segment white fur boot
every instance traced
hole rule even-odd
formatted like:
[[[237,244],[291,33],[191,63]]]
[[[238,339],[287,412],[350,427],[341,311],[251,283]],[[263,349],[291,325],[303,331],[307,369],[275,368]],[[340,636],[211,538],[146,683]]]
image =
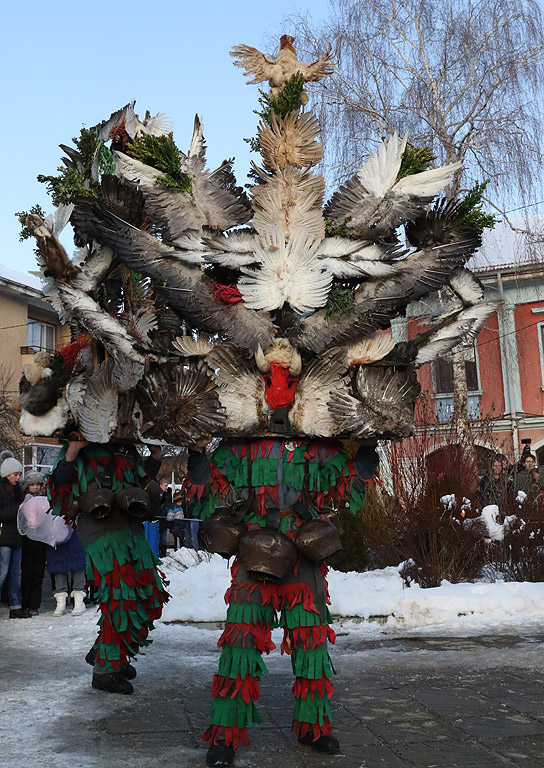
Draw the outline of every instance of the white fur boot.
[[[86,606],[84,602],[84,599],[86,595],[85,591],[76,591],[71,592],[71,596],[74,602],[74,605],[70,615],[74,616],[78,616],[83,614],[86,610]]]
[[[68,596],[68,592],[61,592],[59,593],[55,593],[54,597],[55,597],[57,604],[53,614],[54,617],[59,617],[63,615],[66,608],[66,603]]]

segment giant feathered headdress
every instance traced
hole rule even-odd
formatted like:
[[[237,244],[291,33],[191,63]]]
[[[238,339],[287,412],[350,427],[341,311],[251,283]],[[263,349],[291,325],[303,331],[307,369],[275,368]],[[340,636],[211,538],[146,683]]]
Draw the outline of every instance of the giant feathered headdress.
[[[458,204],[437,197],[460,167],[459,163],[407,175],[401,171],[407,139],[394,135],[384,142],[357,174],[338,190],[323,209],[324,179],[315,169],[322,156],[318,123],[311,111],[305,111],[304,82],[323,78],[332,70],[329,53],[309,66],[298,61],[290,38],[285,35],[276,60],[248,46],[236,46],[232,55],[256,83],[268,79],[272,88],[254,143],[262,155],[248,196],[236,185],[229,160],[211,172],[206,166],[204,137],[198,116],[187,154],[177,149],[164,114],[139,120],[131,103],[94,128],[83,130],[75,148],[63,146],[66,172],[48,182],[59,206],[54,217],[27,219],[41,252],[45,294],[71,329],[78,348],[33,372],[35,381],[24,379],[22,389],[23,425],[35,434],[48,434],[74,422],[87,440],[102,442],[112,438],[158,439],[183,445],[203,434],[383,437],[399,438],[412,432],[414,403],[419,391],[414,368],[446,352],[463,339],[474,338],[496,306],[482,303],[482,287],[463,266],[480,243],[480,231],[464,224]],[[440,290],[445,289],[454,301],[435,325],[407,344],[396,345],[390,334],[391,319],[404,314],[408,304]],[[78,246],[75,258],[69,259],[56,236],[69,220]],[[43,397],[33,396],[35,386],[47,392],[47,409]]]

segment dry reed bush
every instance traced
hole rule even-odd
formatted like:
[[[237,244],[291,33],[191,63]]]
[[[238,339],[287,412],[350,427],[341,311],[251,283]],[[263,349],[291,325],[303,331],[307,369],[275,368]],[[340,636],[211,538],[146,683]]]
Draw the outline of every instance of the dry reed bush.
[[[421,428],[413,438],[385,445],[386,458],[384,464],[390,468],[390,481],[367,494],[361,531],[371,558],[371,566],[378,568],[405,562],[402,574],[407,584],[415,581],[424,587],[438,586],[444,578],[451,582],[470,581],[478,576],[487,560],[487,549],[476,526],[471,532],[462,524],[465,519],[478,517],[476,498],[478,479],[478,456],[473,446],[477,437],[483,441],[483,432],[487,425],[479,423],[472,426],[473,433],[471,444],[467,448],[460,444],[454,425]],[[440,501],[444,496],[454,496],[456,501],[447,507]]]
[[[516,516],[515,520],[506,528],[503,542],[493,542],[488,545],[488,554],[490,566],[487,570],[489,575],[494,577],[499,576],[506,581],[529,582],[544,582],[544,517],[539,509],[525,504],[520,505],[511,495],[500,509],[501,517],[508,516]]]

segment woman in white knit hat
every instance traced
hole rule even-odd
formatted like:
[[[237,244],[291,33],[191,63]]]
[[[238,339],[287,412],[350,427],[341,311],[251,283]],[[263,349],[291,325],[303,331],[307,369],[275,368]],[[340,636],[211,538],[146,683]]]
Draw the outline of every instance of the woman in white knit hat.
[[[11,455],[3,460],[0,466],[0,591],[9,573],[8,586],[8,592],[10,607],[9,618],[29,618],[30,614],[22,608],[21,587],[21,560],[22,546],[21,537],[17,528],[17,514],[19,506],[23,500],[23,493],[19,482],[23,471],[23,465]]]

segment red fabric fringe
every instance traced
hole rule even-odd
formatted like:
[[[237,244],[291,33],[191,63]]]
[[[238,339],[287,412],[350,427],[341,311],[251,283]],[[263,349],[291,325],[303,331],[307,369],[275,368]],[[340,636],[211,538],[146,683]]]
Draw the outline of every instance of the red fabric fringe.
[[[292,649],[312,650],[328,641],[332,644],[334,644],[336,637],[334,630],[329,625],[321,625],[312,627],[296,627],[290,631],[286,626],[284,629],[284,637],[281,646],[281,653],[290,654]]]
[[[170,596],[166,591],[158,587],[155,580],[155,570],[149,569],[138,571],[129,563],[121,565],[114,558],[112,571],[101,576],[93,562],[93,582],[97,588],[106,587],[110,596],[108,601],[101,601],[99,607],[102,617],[102,624],[97,638],[100,643],[106,645],[118,645],[120,650],[120,661],[111,660],[112,665],[116,670],[122,665],[128,664],[135,655],[149,634],[150,624],[161,617],[163,604],[169,600]],[[137,601],[122,599],[122,601],[113,598],[113,589],[120,589],[121,581],[127,584],[141,589],[147,585],[151,585],[151,592],[142,602],[146,613],[147,621],[138,628],[138,642],[134,648],[135,641],[132,635],[130,619],[126,630],[120,632],[116,630],[112,615],[121,605],[123,612],[137,611]],[[97,658],[98,663],[105,667],[106,660]]]
[[[252,700],[257,700],[260,695],[258,679],[248,674],[242,679],[240,674],[234,679],[215,674],[213,679],[212,688],[212,696],[215,698],[219,697],[233,699],[240,693],[243,701],[247,704]]]
[[[268,653],[276,647],[271,638],[271,632],[269,626],[257,624],[233,623],[228,622],[218,642],[218,647],[222,647],[225,645],[234,645],[237,637],[242,634],[243,647],[252,647],[246,645],[246,640],[250,635],[253,640],[253,645],[261,652]]]
[[[294,720],[291,729],[295,734],[298,739],[302,738],[310,731],[313,735],[313,740],[315,741],[322,735],[332,735],[332,725],[326,715],[324,718],[324,725],[306,723]]]
[[[248,737],[246,728],[239,728],[236,724],[233,728],[217,725],[210,725],[202,735],[201,738],[209,744],[225,743],[226,746],[232,746],[235,751],[242,745],[248,747],[250,742]]]
[[[315,698],[317,693],[317,698],[322,699],[324,694],[329,700],[332,698],[333,690],[333,684],[324,674],[321,680],[312,680],[305,678],[296,678],[292,691],[296,699],[306,699],[309,693],[313,699]]]

